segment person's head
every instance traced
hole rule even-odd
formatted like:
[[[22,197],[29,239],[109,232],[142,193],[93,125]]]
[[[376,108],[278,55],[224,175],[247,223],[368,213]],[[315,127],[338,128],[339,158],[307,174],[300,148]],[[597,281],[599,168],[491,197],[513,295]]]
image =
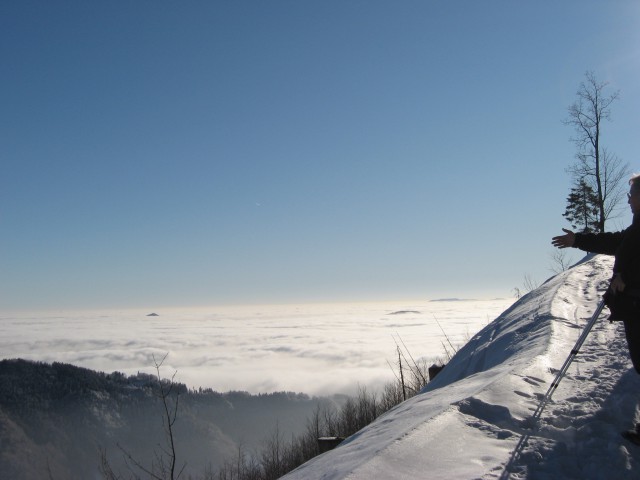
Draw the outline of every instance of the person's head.
[[[630,186],[630,190],[628,194],[628,202],[631,208],[633,214],[640,213],[640,174],[633,175],[629,181]]]

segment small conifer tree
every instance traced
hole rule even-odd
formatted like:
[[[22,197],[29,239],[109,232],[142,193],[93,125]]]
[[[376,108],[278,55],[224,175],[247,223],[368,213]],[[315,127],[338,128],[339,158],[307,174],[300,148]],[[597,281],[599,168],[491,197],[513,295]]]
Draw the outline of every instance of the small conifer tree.
[[[595,232],[599,231],[599,204],[598,197],[591,186],[582,178],[577,180],[575,185],[571,190],[567,200],[567,206],[563,215],[571,224],[574,229],[577,229],[584,233]]]

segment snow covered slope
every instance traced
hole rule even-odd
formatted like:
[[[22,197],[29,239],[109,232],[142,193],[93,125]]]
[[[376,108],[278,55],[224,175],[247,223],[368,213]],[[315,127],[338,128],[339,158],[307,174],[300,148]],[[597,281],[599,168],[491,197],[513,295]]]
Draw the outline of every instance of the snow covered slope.
[[[604,312],[547,406],[537,429],[532,429],[531,417],[596,307],[611,275],[612,258],[596,255],[550,280],[520,300],[470,340],[421,394],[400,405],[345,441],[337,448],[308,462],[284,477],[288,480],[301,479],[385,479],[566,478],[585,479],[640,478],[640,447],[630,444],[619,435],[621,431],[633,425],[640,393],[640,378],[630,366],[622,324],[607,322]]]

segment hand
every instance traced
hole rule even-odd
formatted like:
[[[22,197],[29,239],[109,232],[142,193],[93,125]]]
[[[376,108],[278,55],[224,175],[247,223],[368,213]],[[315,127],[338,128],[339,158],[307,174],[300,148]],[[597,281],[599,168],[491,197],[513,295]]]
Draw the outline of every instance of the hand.
[[[571,247],[573,247],[575,240],[575,234],[571,231],[563,228],[562,230],[565,232],[565,235],[557,236],[552,238],[552,242],[553,246],[561,249]]]
[[[625,282],[623,281],[621,276],[618,272],[613,278],[610,284],[610,288],[613,293],[615,294],[624,291],[624,290],[626,286]]]

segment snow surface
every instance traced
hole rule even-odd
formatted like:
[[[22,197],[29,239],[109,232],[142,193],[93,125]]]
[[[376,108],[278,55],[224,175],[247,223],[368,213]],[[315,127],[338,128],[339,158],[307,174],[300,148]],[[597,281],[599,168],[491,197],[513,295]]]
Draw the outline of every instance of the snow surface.
[[[638,417],[637,403],[640,392],[640,376],[631,368],[622,324],[606,321],[608,310],[604,311],[536,424],[532,416],[595,309],[611,275],[612,257],[593,256],[550,280],[521,299],[470,340],[422,393],[398,406],[343,442],[339,447],[308,462],[284,477],[288,480],[308,479],[524,479],[615,479],[640,478],[640,448],[622,438],[620,432],[631,427]]]

